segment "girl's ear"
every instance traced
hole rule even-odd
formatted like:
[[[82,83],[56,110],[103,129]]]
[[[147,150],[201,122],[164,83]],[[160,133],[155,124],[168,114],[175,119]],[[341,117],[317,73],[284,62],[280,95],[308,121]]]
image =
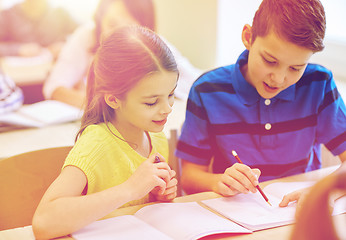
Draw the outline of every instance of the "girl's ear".
[[[247,25],[244,25],[242,32],[242,41],[247,50],[249,50],[252,43],[251,40],[252,42],[252,27],[250,25],[246,24]]]
[[[105,94],[104,97],[104,99],[107,105],[114,109],[116,109],[120,107],[120,103],[119,99],[117,99],[114,95],[110,94]]]

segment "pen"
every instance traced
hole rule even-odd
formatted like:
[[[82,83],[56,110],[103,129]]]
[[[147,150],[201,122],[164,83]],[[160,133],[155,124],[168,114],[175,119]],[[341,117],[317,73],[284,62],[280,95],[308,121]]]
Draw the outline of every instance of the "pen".
[[[258,184],[256,187],[257,189],[265,200],[270,206],[272,206],[269,201],[269,200],[266,195],[265,195],[263,191]],[[238,156],[236,152],[237,151],[232,150],[232,153],[233,155],[239,163],[243,164],[243,163]]]
[[[161,161],[159,157],[157,156],[155,156],[154,164],[155,163],[160,163]]]

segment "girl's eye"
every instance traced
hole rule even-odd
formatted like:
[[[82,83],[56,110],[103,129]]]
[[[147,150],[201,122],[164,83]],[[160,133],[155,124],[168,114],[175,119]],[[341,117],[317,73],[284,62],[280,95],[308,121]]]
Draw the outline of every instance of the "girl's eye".
[[[157,102],[156,100],[154,103],[143,103],[146,105],[150,107],[155,105]]]

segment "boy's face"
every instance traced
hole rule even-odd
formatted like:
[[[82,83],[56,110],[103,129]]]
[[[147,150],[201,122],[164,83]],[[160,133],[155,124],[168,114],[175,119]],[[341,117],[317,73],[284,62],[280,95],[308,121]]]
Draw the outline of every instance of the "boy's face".
[[[248,82],[255,87],[260,96],[267,99],[273,98],[282,91],[299,81],[299,80],[303,74],[309,60],[313,53],[311,50],[299,46],[280,38],[272,30],[264,37],[257,37],[254,42],[251,42],[251,27],[247,25],[248,28],[244,27],[243,32],[243,43],[249,51],[248,63],[242,70],[243,75]],[[244,31],[249,31],[248,34],[244,34]]]

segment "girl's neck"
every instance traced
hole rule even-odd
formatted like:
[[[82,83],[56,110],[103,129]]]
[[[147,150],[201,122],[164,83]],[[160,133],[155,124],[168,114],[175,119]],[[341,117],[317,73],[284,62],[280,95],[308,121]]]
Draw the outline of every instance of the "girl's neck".
[[[115,121],[115,122],[112,123],[125,140],[136,152],[145,157],[149,157],[149,155],[151,151],[151,143],[149,134],[145,131],[141,129],[136,128],[129,126],[125,126]]]

